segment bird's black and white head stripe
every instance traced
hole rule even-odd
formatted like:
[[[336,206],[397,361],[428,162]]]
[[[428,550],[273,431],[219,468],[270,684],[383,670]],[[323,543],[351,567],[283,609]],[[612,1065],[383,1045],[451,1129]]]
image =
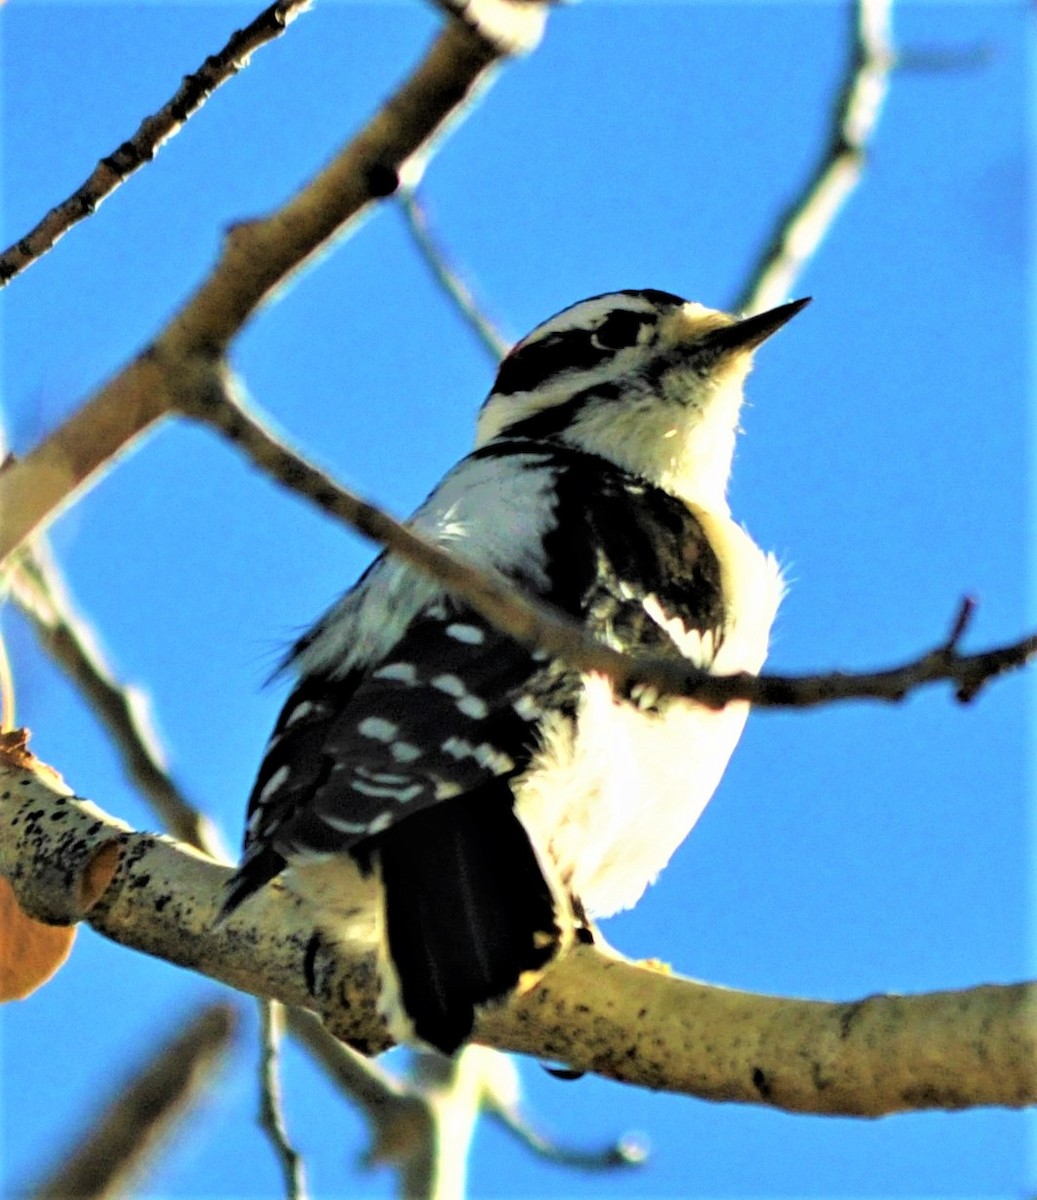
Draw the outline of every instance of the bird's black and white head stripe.
[[[561,379],[604,366],[621,350],[650,342],[660,315],[681,307],[685,303],[680,297],[664,292],[649,289],[610,294],[591,298],[570,307],[541,325],[515,346],[501,365],[491,393],[498,397],[533,391],[547,384],[555,387]]]
[[[653,288],[605,294],[575,304],[540,325],[516,345],[503,362],[477,422],[477,444],[482,445],[504,436],[568,442],[613,462],[690,501],[712,508],[726,508],[725,494],[742,400],[742,387],[755,348],[803,306],[803,300],[744,321]]]

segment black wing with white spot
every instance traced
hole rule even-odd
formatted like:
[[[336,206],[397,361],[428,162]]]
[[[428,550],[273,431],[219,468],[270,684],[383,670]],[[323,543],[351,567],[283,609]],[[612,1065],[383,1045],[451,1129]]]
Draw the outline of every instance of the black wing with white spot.
[[[249,841],[266,839],[274,832],[284,852],[343,850],[415,810],[474,789],[490,777],[511,775],[527,765],[535,740],[536,706],[523,701],[524,689],[542,668],[521,646],[492,628],[475,613],[458,610],[447,600],[413,620],[391,656],[367,672],[352,671],[343,681],[311,676],[303,680],[289,698],[273,737],[250,803],[257,824],[249,830]]]
[[[529,765],[545,711],[573,718],[581,685],[579,675],[524,648],[458,601],[437,593],[417,612],[378,660],[337,673],[331,669],[305,675],[284,706],[250,800],[245,859],[232,886],[229,908],[263,884],[295,856],[352,850],[410,815],[520,773]],[[680,653],[657,614],[720,638],[723,622],[718,564],[693,515],[682,502],[594,456],[556,444],[517,440],[493,443],[466,459],[474,479],[527,473],[529,494],[542,497],[549,482],[552,507],[534,545],[513,545],[511,567],[498,556],[492,565],[584,622],[597,636],[657,653]],[[464,514],[464,536],[457,548],[478,562],[480,545],[501,544],[501,510],[488,503]],[[369,571],[357,588],[380,587],[378,569]],[[522,494],[520,478],[511,491]]]

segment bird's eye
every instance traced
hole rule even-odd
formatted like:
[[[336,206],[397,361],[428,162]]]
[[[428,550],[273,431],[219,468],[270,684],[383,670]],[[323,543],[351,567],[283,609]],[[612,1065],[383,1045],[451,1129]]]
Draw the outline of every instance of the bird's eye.
[[[619,310],[608,315],[592,336],[592,343],[601,348],[616,350],[636,344],[642,327],[651,319],[648,314]]]

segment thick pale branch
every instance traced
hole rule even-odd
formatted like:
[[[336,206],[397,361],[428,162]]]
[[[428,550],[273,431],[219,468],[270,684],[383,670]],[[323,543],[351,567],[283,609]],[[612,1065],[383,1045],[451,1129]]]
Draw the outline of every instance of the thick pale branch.
[[[580,669],[605,674],[621,688],[643,683],[663,694],[685,696],[717,709],[737,699],[765,708],[809,707],[840,701],[865,699],[899,701],[917,687],[937,682],[951,682],[961,700],[972,699],[989,680],[1027,664],[1037,653],[1037,634],[986,652],[963,654],[957,649],[974,610],[970,600],[963,604],[949,636],[932,651],[899,666],[880,671],[789,676],[715,675],[669,659],[622,654],[587,634],[579,623],[552,606],[518,592],[511,582],[480,571],[346,489],[277,438],[236,398],[233,380],[224,372],[207,391],[213,400],[198,416],[229,438],[266,473],[430,575],[465,600],[499,628],[525,644],[542,649]]]
[[[246,27],[234,33],[222,50],[206,59],[198,70],[184,77],[175,95],[158,113],[145,118],[131,138],[98,163],[88,179],[70,196],[54,208],[29,232],[0,255],[0,288],[50,250],[74,225],[94,213],[103,201],[145,163],[151,161],[163,143],[176,134],[216,89],[246,66],[253,51],[280,36],[299,13],[309,6],[311,0],[277,0]]]
[[[423,62],[347,147],[283,207],[266,218],[237,224],[229,233],[217,266],[146,351],[100,390],[62,426],[22,460],[9,462],[0,470],[0,566],[25,538],[61,511],[89,481],[156,421],[174,411],[194,413],[208,404],[213,365],[245,323],[280,284],[335,237],[341,236],[374,202],[395,192],[405,167],[414,175],[435,141],[460,114],[501,56],[499,48],[454,20],[436,39]],[[524,18],[543,17],[539,4],[522,5]]]
[[[825,1003],[749,994],[706,985],[621,959],[603,949],[582,946],[552,967],[538,986],[507,1006],[484,1015],[477,1027],[478,1040],[644,1086],[720,1100],[770,1105],[792,1111],[871,1116],[900,1111],[985,1105],[1023,1106],[1037,1102],[1037,985],[1021,984],[915,996],[875,996],[851,1003]],[[302,905],[275,886],[263,890],[223,926],[212,928],[228,870],[171,841],[133,832],[54,786],[39,771],[15,762],[0,768],[0,865],[29,913],[80,915],[101,933],[125,945],[194,969],[247,991],[318,1010],[335,1036],[378,1050],[390,1043],[376,1006],[377,975],[371,950],[316,941]],[[111,882],[97,901],[86,907],[79,900],[81,878],[99,849],[115,842],[121,853]],[[357,907],[373,903],[373,893],[356,891]],[[53,899],[62,879],[69,896],[63,905]]]

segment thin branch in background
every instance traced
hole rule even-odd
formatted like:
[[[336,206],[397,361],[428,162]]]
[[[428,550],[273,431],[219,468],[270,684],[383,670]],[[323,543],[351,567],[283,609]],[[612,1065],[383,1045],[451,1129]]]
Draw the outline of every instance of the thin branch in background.
[[[416,1053],[411,1056],[411,1086],[423,1102],[428,1116],[429,1134],[401,1164],[404,1195],[428,1197],[432,1200],[463,1200],[467,1192],[467,1166],[469,1151],[492,1078],[503,1070],[510,1073],[514,1069],[507,1056],[485,1046],[469,1044],[451,1058],[433,1051]]]
[[[431,1163],[436,1121],[442,1121],[447,1101],[443,1098],[457,1080],[444,1072],[442,1056],[416,1055],[414,1073],[418,1087],[405,1083],[334,1038],[316,1015],[299,1009],[288,1010],[288,1028],[304,1045],[348,1098],[361,1106],[372,1130],[372,1146],[363,1160],[369,1166],[389,1161]],[[477,1057],[480,1074],[479,1102],[481,1110],[498,1121],[535,1153],[557,1164],[582,1169],[604,1169],[641,1164],[647,1155],[643,1141],[628,1136],[599,1151],[585,1151],[559,1145],[534,1128],[520,1111],[520,1079],[512,1056],[483,1047],[472,1048]]]
[[[800,708],[851,700],[900,701],[921,685],[949,681],[962,701],[972,700],[988,681],[1023,666],[1037,655],[1037,633],[985,652],[962,654],[958,646],[974,612],[973,602],[967,599],[956,616],[951,633],[927,653],[898,666],[874,672],[835,672],[797,676],[736,674],[717,676],[684,662],[656,656],[623,654],[595,639],[574,618],[530,595],[520,593],[513,582],[481,571],[348,490],[279,440],[249,411],[237,394],[237,384],[228,371],[215,368],[210,403],[196,414],[198,419],[222,433],[270,477],[308,499],[323,511],[341,519],[441,583],[505,633],[580,670],[607,675],[620,690],[646,684],[662,695],[680,695],[717,709],[738,700],[768,708]]]
[[[472,293],[450,262],[449,256],[433,235],[425,208],[414,189],[401,186],[397,198],[420,254],[445,292],[474,331],[494,362],[499,362],[508,352],[510,344],[481,310]]]
[[[628,1135],[598,1150],[587,1150],[563,1145],[534,1126],[521,1108],[521,1079],[513,1056],[483,1049],[483,1054],[494,1054],[493,1066],[488,1062],[484,1068],[482,1106],[484,1111],[537,1156],[558,1165],[583,1170],[605,1170],[642,1165],[648,1157],[647,1145],[643,1139]]]
[[[219,261],[146,351],[121,370],[43,442],[0,473],[0,566],[28,536],[46,525],[125,450],[162,419],[176,412],[192,414],[207,404],[213,363],[263,303],[326,244],[344,234],[370,206],[394,193],[402,173],[413,175],[446,131],[465,113],[493,76],[502,56],[498,49],[454,21],[437,36],[422,62],[349,143],[281,208],[263,219],[239,222],[228,232]],[[542,5],[530,3],[521,6],[543,23]]]
[[[134,1185],[213,1082],[233,1042],[238,1017],[231,1005],[217,1002],[191,1015],[174,1038],[161,1046],[151,1059],[133,1076],[78,1143],[51,1174],[28,1193],[32,1200],[69,1200],[70,1196],[101,1200],[137,1193]]]
[[[429,1200],[453,1200],[453,1195],[440,1186],[444,1179],[435,1170],[437,1123],[441,1114],[418,1089],[388,1073],[373,1060],[364,1057],[336,1039],[313,1013],[294,1008],[289,1011],[289,1028],[303,1043],[346,1097],[363,1111],[371,1130],[371,1143],[361,1160],[366,1169],[389,1164],[399,1169],[403,1183],[402,1193],[407,1196],[421,1196]],[[456,1142],[448,1148],[452,1161],[466,1158],[468,1142]]]
[[[256,50],[281,36],[292,21],[309,6],[311,0],[277,0],[246,27],[235,32],[222,50],[206,59],[198,70],[185,76],[175,95],[158,113],[145,118],[131,138],[98,163],[91,175],[73,194],[54,208],[30,231],[0,255],[0,289],[44,255],[76,224],[93,214],[102,202],[144,164],[152,160],[161,146],[179,131],[215,90],[245,67]]]
[[[279,1055],[284,1023],[284,1006],[274,1000],[260,999],[259,1004],[261,1023],[260,1095],[260,1125],[268,1137],[283,1172],[286,1192],[290,1200],[307,1200],[304,1161],[289,1141],[283,1114],[279,1066]]]
[[[733,311],[754,314],[780,304],[791,295],[797,280],[832,226],[840,210],[861,179],[867,150],[875,132],[888,88],[890,73],[896,63],[891,34],[892,0],[858,0],[852,15],[853,54],[834,111],[833,121],[824,155],[796,202],[785,211],[740,296],[733,305]]]
[[[21,552],[8,573],[12,598],[32,625],[42,645],[76,687],[109,734],[120,755],[127,774],[142,793],[170,833],[221,862],[231,861],[213,822],[189,802],[170,777],[159,741],[152,726],[144,694],[120,682],[107,662],[93,627],[77,610],[58,567],[45,544],[39,541]]]
[[[372,1059],[360,1054],[334,1037],[316,1015],[301,1008],[287,1008],[288,1029],[323,1066],[327,1074],[346,1096],[360,1105],[373,1124],[379,1123],[385,1109],[406,1098],[406,1088],[401,1082]]]
[[[641,1166],[647,1161],[649,1151],[645,1139],[626,1134],[614,1143],[597,1150],[588,1150],[562,1144],[546,1135],[532,1124],[518,1106],[494,1107],[487,1106],[486,1111],[535,1155],[557,1165],[589,1171],[605,1170]]]

